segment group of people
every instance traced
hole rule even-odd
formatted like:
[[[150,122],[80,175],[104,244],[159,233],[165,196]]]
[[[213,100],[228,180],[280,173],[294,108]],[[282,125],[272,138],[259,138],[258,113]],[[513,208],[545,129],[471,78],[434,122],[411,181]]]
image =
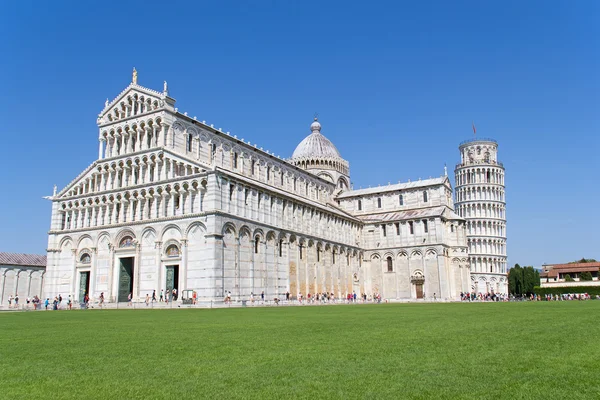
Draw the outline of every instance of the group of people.
[[[307,292],[306,296],[302,293],[300,291],[295,299],[289,292],[285,292],[285,301],[289,303],[291,301],[296,301],[301,304],[312,304],[319,303],[323,304],[330,303],[344,303],[348,304],[353,303],[358,303],[375,302],[380,303],[382,299],[380,293],[375,293],[371,295],[367,295],[366,293],[358,294],[354,292],[347,295],[338,299],[333,292],[329,293],[325,292],[313,294]],[[249,298],[251,305],[258,301],[261,305],[265,303],[265,293],[263,290],[259,296],[255,296],[252,291]],[[232,295],[230,291],[227,291],[224,298],[224,303],[229,304],[232,302]],[[273,301],[276,305],[283,299],[274,296]]]
[[[504,294],[497,294],[493,292],[484,293],[468,292],[461,292],[460,297],[462,301],[493,301],[491,302],[507,301],[509,300],[508,296]]]
[[[587,293],[570,293],[568,294],[563,294],[559,295],[559,294],[554,295],[550,294],[543,295],[534,295],[534,300],[541,301],[539,300],[548,301],[559,301],[582,300],[589,300],[593,298]],[[595,298],[600,300],[600,295],[596,295]]]

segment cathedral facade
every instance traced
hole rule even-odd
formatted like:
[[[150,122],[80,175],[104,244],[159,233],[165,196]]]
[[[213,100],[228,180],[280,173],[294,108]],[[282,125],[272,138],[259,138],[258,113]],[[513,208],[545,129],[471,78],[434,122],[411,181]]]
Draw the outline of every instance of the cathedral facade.
[[[466,222],[454,210],[452,187],[447,176],[358,190],[351,189],[349,164],[321,132],[322,126],[315,118],[308,134],[287,160],[178,111],[165,83],[163,91],[155,91],[138,85],[136,74],[132,83],[102,110],[97,119],[99,130],[98,158],[53,198],[44,288],[46,298],[59,293],[81,299],[86,294],[95,299],[102,293],[108,302],[126,301],[129,294],[138,300],[155,291],[176,289],[186,297],[194,290],[200,301],[221,300],[230,292],[232,300],[244,300],[264,293],[267,299],[282,298],[289,292],[292,298],[325,292],[341,299],[349,294],[378,294],[387,299],[409,300],[426,299],[454,300],[473,289],[468,252]]]

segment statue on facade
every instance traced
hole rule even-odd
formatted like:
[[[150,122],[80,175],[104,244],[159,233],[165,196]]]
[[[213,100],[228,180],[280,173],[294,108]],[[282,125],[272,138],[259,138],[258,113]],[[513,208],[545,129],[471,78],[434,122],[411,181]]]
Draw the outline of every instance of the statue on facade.
[[[168,94],[168,87],[166,79],[164,82],[163,88],[163,92],[166,94]]]
[[[137,71],[134,66],[132,76],[132,82],[133,84],[137,84]]]

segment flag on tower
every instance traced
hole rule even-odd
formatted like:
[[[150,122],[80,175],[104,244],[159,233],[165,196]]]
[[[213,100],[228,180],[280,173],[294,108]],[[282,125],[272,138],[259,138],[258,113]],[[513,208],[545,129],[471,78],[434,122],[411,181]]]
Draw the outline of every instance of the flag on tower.
[[[473,121],[472,123],[472,127],[474,135],[476,135],[476,128]]]

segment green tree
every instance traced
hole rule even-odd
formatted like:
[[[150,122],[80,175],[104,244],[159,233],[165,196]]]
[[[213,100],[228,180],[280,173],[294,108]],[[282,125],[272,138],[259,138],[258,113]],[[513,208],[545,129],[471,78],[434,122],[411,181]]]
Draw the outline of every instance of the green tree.
[[[567,274],[565,276],[564,275],[565,281],[570,282],[574,281],[573,280],[573,278],[569,275],[571,274]]]
[[[514,267],[509,270],[508,274],[509,292],[514,295],[517,296],[522,294],[523,280],[523,270],[517,262]]]
[[[594,259],[589,258],[591,259],[582,258],[582,259],[575,261],[569,262],[569,264],[580,263],[585,263],[598,262]]]
[[[580,274],[580,281],[592,281],[592,275],[589,271],[585,271]]]
[[[531,266],[522,267],[518,264],[515,264],[515,266],[509,270],[508,276],[509,290],[510,293],[516,296],[527,295],[534,293],[534,287],[539,286],[540,284],[540,278],[538,270]]]

